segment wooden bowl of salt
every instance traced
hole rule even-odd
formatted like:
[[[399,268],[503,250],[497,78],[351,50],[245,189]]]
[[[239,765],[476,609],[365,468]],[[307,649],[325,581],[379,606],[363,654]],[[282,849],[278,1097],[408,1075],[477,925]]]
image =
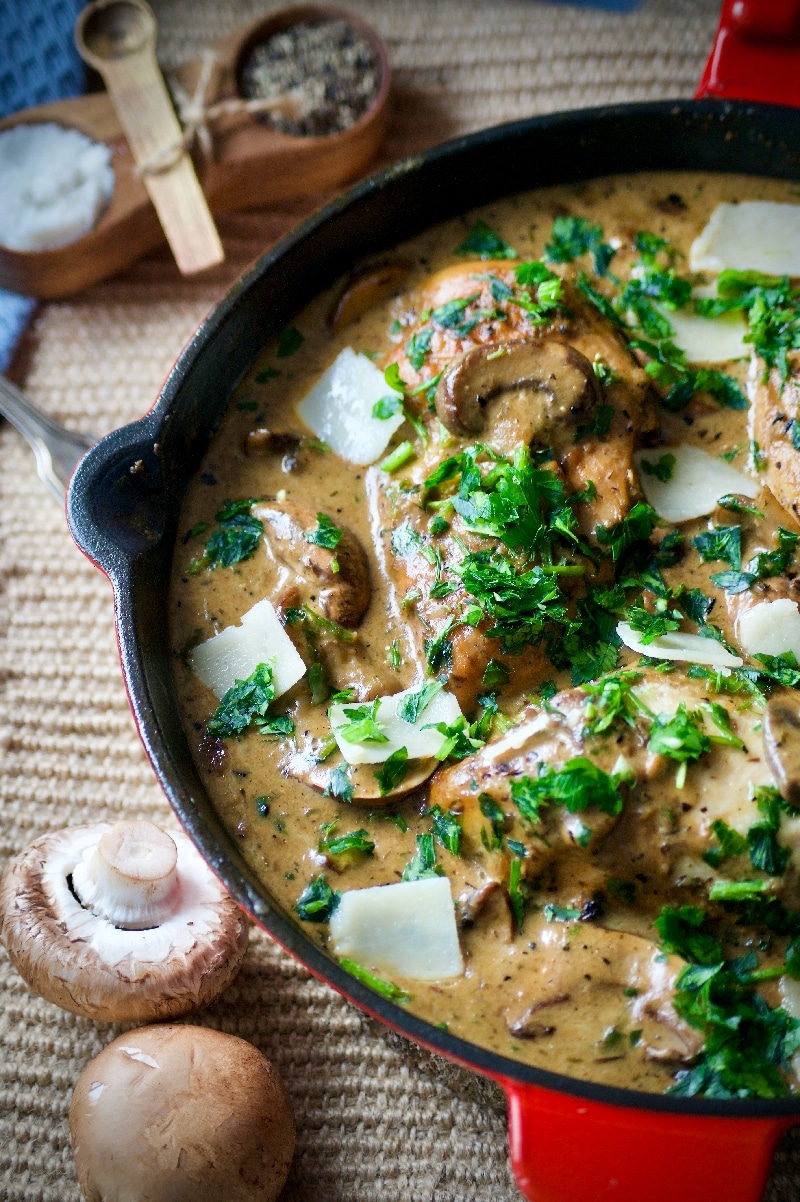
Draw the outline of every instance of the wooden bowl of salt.
[[[212,213],[277,204],[333,188],[359,175],[373,158],[386,132],[390,71],[386,46],[371,26],[347,11],[325,6],[305,5],[278,10],[236,32],[175,72],[173,80],[190,120],[195,115],[200,134],[191,149],[195,168]],[[113,197],[93,228],[79,239],[53,249],[20,252],[0,245],[0,287],[44,300],[67,296],[128,267],[142,255],[163,244],[166,239],[108,93],[102,92],[31,108],[0,121],[0,131],[19,125],[52,122],[76,130],[109,147],[115,178]],[[259,96],[257,90],[273,62],[283,86],[280,102],[274,105],[268,85]],[[337,72],[338,57],[345,91],[328,88],[320,104],[319,77]],[[374,76],[369,88],[363,83],[366,47]],[[347,95],[347,82],[361,76],[360,96]],[[315,77],[302,76],[302,61],[316,70]],[[292,80],[290,64],[300,59],[296,77]]]

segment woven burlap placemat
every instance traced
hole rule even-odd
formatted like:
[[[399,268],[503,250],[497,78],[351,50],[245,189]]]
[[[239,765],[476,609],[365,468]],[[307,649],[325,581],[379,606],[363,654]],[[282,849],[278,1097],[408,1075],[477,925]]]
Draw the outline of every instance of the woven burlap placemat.
[[[284,1202],[512,1202],[519,1197],[508,1169],[503,1107],[488,1085],[387,1037],[255,931],[241,976],[219,1002],[195,1020],[250,1039],[277,1064],[292,1097],[298,1121],[298,1149]],[[31,454],[13,431],[0,428],[0,756],[0,864],[48,828],[122,815],[173,821],[141,750],[119,675],[109,585],[72,545],[62,514],[36,478]],[[392,124],[382,160],[387,162],[465,131],[540,112],[605,102],[691,95],[712,38],[718,6],[715,0],[656,0],[630,16],[522,0],[350,0],[350,6],[376,25],[388,42],[395,72]],[[245,264],[325,197],[310,196],[306,202],[278,210],[233,215],[220,222],[228,257],[225,266],[193,282],[180,279],[167,253],[156,253],[123,276],[67,301],[43,306],[14,364],[14,374],[34,402],[71,427],[101,434],[145,412],[186,338]],[[77,1202],[66,1120],[72,1086],[85,1065],[120,1029],[75,1018],[32,996],[1,954],[0,964],[0,1197],[9,1202]],[[156,0],[162,61],[170,67],[273,6],[253,0]],[[794,1202],[800,1194],[800,1166],[788,1145],[779,1155],[769,1202]]]

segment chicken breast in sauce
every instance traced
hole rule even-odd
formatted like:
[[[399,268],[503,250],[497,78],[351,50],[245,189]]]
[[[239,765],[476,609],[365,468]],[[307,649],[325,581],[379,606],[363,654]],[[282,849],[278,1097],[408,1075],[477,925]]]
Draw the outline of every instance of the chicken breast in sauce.
[[[728,1096],[776,1096],[793,1090],[800,1025],[791,1012],[800,970],[800,674],[793,646],[800,652],[797,393],[792,357],[770,366],[756,340],[751,362],[691,363],[676,344],[670,315],[693,305],[687,249],[718,202],[739,197],[787,199],[786,184],[741,178],[642,176],[534,192],[429,232],[321,296],[296,317],[294,333],[269,346],[236,393],[187,499],[175,558],[171,621],[183,722],[208,791],[255,872],[312,937],[337,951],[328,926],[343,893],[448,877],[463,971],[437,977],[389,971],[391,945],[356,969],[428,1020],[495,1051],[578,1077],[648,1090]],[[384,456],[362,468],[326,449],[295,409],[347,346],[368,354],[387,380],[372,416],[403,415]],[[306,668],[303,678],[280,694],[270,667],[216,695],[190,668],[194,648],[237,625],[266,597]],[[677,521],[661,518],[650,484],[669,485],[685,445],[706,452],[709,480],[727,463],[726,485]],[[747,281],[749,305],[768,284]]]

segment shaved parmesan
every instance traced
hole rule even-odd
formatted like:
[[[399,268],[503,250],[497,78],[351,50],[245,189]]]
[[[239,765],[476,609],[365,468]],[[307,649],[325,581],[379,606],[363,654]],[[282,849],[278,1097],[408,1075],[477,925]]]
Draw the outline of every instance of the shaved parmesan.
[[[373,406],[383,398],[400,398],[401,394],[387,386],[383,373],[365,356],[346,347],[296,407],[299,416],[312,431],[343,458],[357,465],[366,465],[375,461],[385,450],[392,436],[405,420],[401,410],[384,420],[373,416]]]
[[[660,308],[661,315],[670,323],[674,332],[671,339],[685,354],[690,363],[714,363],[741,359],[748,356],[751,348],[742,341],[749,328],[741,313],[733,312],[711,319],[700,315],[689,309],[674,311]]]
[[[669,632],[646,644],[642,642],[637,634],[627,622],[619,622],[616,628],[617,633],[625,646],[638,653],[656,659],[682,661],[722,668],[740,667],[744,661],[731,653],[715,639],[681,632]]]
[[[726,269],[758,271],[774,275],[800,276],[800,205],[763,201],[750,201],[737,204],[724,203],[717,206],[703,231],[693,242],[690,252],[690,267],[693,272],[705,271],[719,273]]]
[[[718,458],[692,446],[681,445],[635,452],[633,457],[639,476],[640,485],[647,501],[664,520],[671,522],[682,522],[711,513],[719,498],[727,494],[742,494],[752,499],[757,496],[761,487],[758,483]],[[642,460],[655,465],[661,457],[668,454],[675,457],[670,480],[662,481],[642,468]]]
[[[800,612],[796,603],[787,597],[775,600],[759,602],[741,614],[737,622],[737,634],[740,645],[750,657],[757,654],[780,655],[791,651],[800,662]]]
[[[463,969],[449,880],[445,877],[434,877],[416,881],[352,890],[344,892],[330,919],[331,947],[337,956],[350,958],[372,971],[423,981],[440,980],[462,975]]]
[[[412,724],[400,717],[397,711],[404,699],[420,691],[418,686],[390,696],[380,698],[375,714],[376,723],[387,742],[366,741],[357,743],[348,741],[342,735],[352,724],[345,711],[354,707],[355,703],[333,704],[329,711],[329,717],[336,742],[345,760],[352,765],[382,763],[401,748],[405,748],[410,759],[435,757],[447,737],[432,727],[440,723],[450,725],[462,715],[456,696],[444,690],[437,693]]]
[[[240,626],[230,626],[193,650],[189,656],[190,667],[200,680],[220,698],[239,680],[246,680],[261,662],[268,664],[272,670],[276,697],[280,696],[305,675],[306,666],[285,631],[272,604],[264,598],[242,616]]]

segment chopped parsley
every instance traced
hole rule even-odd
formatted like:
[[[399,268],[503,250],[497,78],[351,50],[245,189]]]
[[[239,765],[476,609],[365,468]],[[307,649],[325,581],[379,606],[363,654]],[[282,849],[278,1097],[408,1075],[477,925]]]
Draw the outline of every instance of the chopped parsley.
[[[346,721],[341,726],[337,727],[337,734],[348,743],[358,744],[363,743],[385,743],[390,741],[378,724],[377,719],[377,713],[381,702],[381,698],[375,698],[372,702],[342,709],[343,715]]]
[[[513,259],[517,257],[516,252],[503,238],[482,219],[477,219],[474,224],[468,236],[456,250],[456,254],[467,255],[476,255],[483,259]]]
[[[348,766],[346,764],[338,766],[331,771],[328,784],[324,795],[339,798],[347,803],[351,802],[354,792],[354,788],[350,779]]]
[[[443,811],[440,806],[436,805],[424,812],[431,816],[433,825],[433,835],[440,845],[452,854],[456,856],[460,855],[461,825],[456,815],[450,812]]]
[[[201,555],[193,560],[189,566],[189,572],[195,574],[205,568],[230,567],[252,556],[259,546],[263,532],[263,522],[249,512],[257,500],[251,498],[239,501],[226,501],[222,508],[215,516],[218,526],[209,539]]]
[[[676,461],[676,457],[671,453],[665,453],[655,462],[642,458],[640,461],[640,465],[645,474],[653,477],[664,483],[668,482],[672,478]]]
[[[348,861],[366,856],[372,856],[375,848],[375,843],[369,839],[367,831],[363,828],[346,834],[337,836],[333,835],[333,829],[338,823],[334,821],[323,828],[324,832],[323,838],[318,842],[318,851],[334,859]]]
[[[586,757],[578,756],[570,760],[561,769],[555,770],[552,765],[542,764],[537,777],[521,776],[510,784],[510,796],[523,818],[533,825],[540,821],[540,809],[547,804],[563,805],[572,814],[594,806],[608,814],[615,815],[621,812],[623,803],[619,788],[619,778],[606,773]]]
[[[272,669],[266,663],[260,663],[246,680],[236,680],[233,686],[226,691],[213,715],[207,724],[208,733],[213,737],[225,738],[240,734],[252,723],[258,725],[267,724],[267,710],[275,695]]]
[[[332,889],[325,880],[323,874],[311,880],[300,895],[294,909],[303,921],[322,923],[329,921],[341,898],[341,893]]]
[[[659,714],[655,718],[651,727],[647,748],[654,754],[659,754],[675,761],[680,765],[676,781],[678,788],[682,787],[685,780],[687,763],[697,760],[711,748],[711,740],[703,728],[703,716],[701,712],[687,710],[685,703],[681,701],[674,715]]]
[[[385,796],[401,784],[407,774],[409,757],[406,747],[400,747],[389,756],[380,768],[374,770],[375,777],[378,783],[381,796]]]
[[[407,694],[397,708],[397,715],[405,722],[416,725],[424,712],[434,698],[443,688],[442,683],[436,680],[425,684],[417,691]]]
[[[405,882],[418,880],[443,875],[443,871],[437,864],[433,833],[425,833],[416,835],[416,843],[417,849],[414,855],[403,871],[401,880]]]
[[[709,531],[703,532],[692,539],[692,544],[697,550],[704,562],[722,561],[728,563],[734,571],[738,572],[741,566],[741,528],[738,524],[730,526],[715,526]]]
[[[611,259],[616,252],[614,247],[604,241],[602,226],[591,224],[587,218],[567,215],[555,216],[550,240],[545,247],[545,257],[551,262],[570,263],[586,253],[593,252],[595,272],[599,275],[606,275]]]
[[[385,998],[391,1001],[402,1003],[408,1002],[412,995],[395,984],[377,976],[356,962],[348,958],[342,958],[339,963],[347,972]]]
[[[286,358],[291,356],[297,352],[304,341],[304,336],[295,327],[291,326],[283,330],[279,336],[277,350],[277,358]]]
[[[307,542],[325,549],[335,550],[342,538],[343,530],[335,525],[331,518],[323,513],[317,513],[317,520],[318,524],[315,530],[303,533],[303,539]]]
[[[680,1070],[669,1092],[680,1096],[737,1097],[782,1097],[789,1093],[788,1077],[791,1057],[800,1045],[800,1023],[781,1009],[771,1009],[754,987],[764,975],[774,975],[773,970],[757,971],[757,958],[753,951],[726,963],[719,941],[706,930],[706,912],[691,905],[675,909],[665,906],[655,924],[666,952],[677,954],[688,962],[677,978],[674,1007],[684,1020],[704,1034],[704,1045],[689,1068]]]

